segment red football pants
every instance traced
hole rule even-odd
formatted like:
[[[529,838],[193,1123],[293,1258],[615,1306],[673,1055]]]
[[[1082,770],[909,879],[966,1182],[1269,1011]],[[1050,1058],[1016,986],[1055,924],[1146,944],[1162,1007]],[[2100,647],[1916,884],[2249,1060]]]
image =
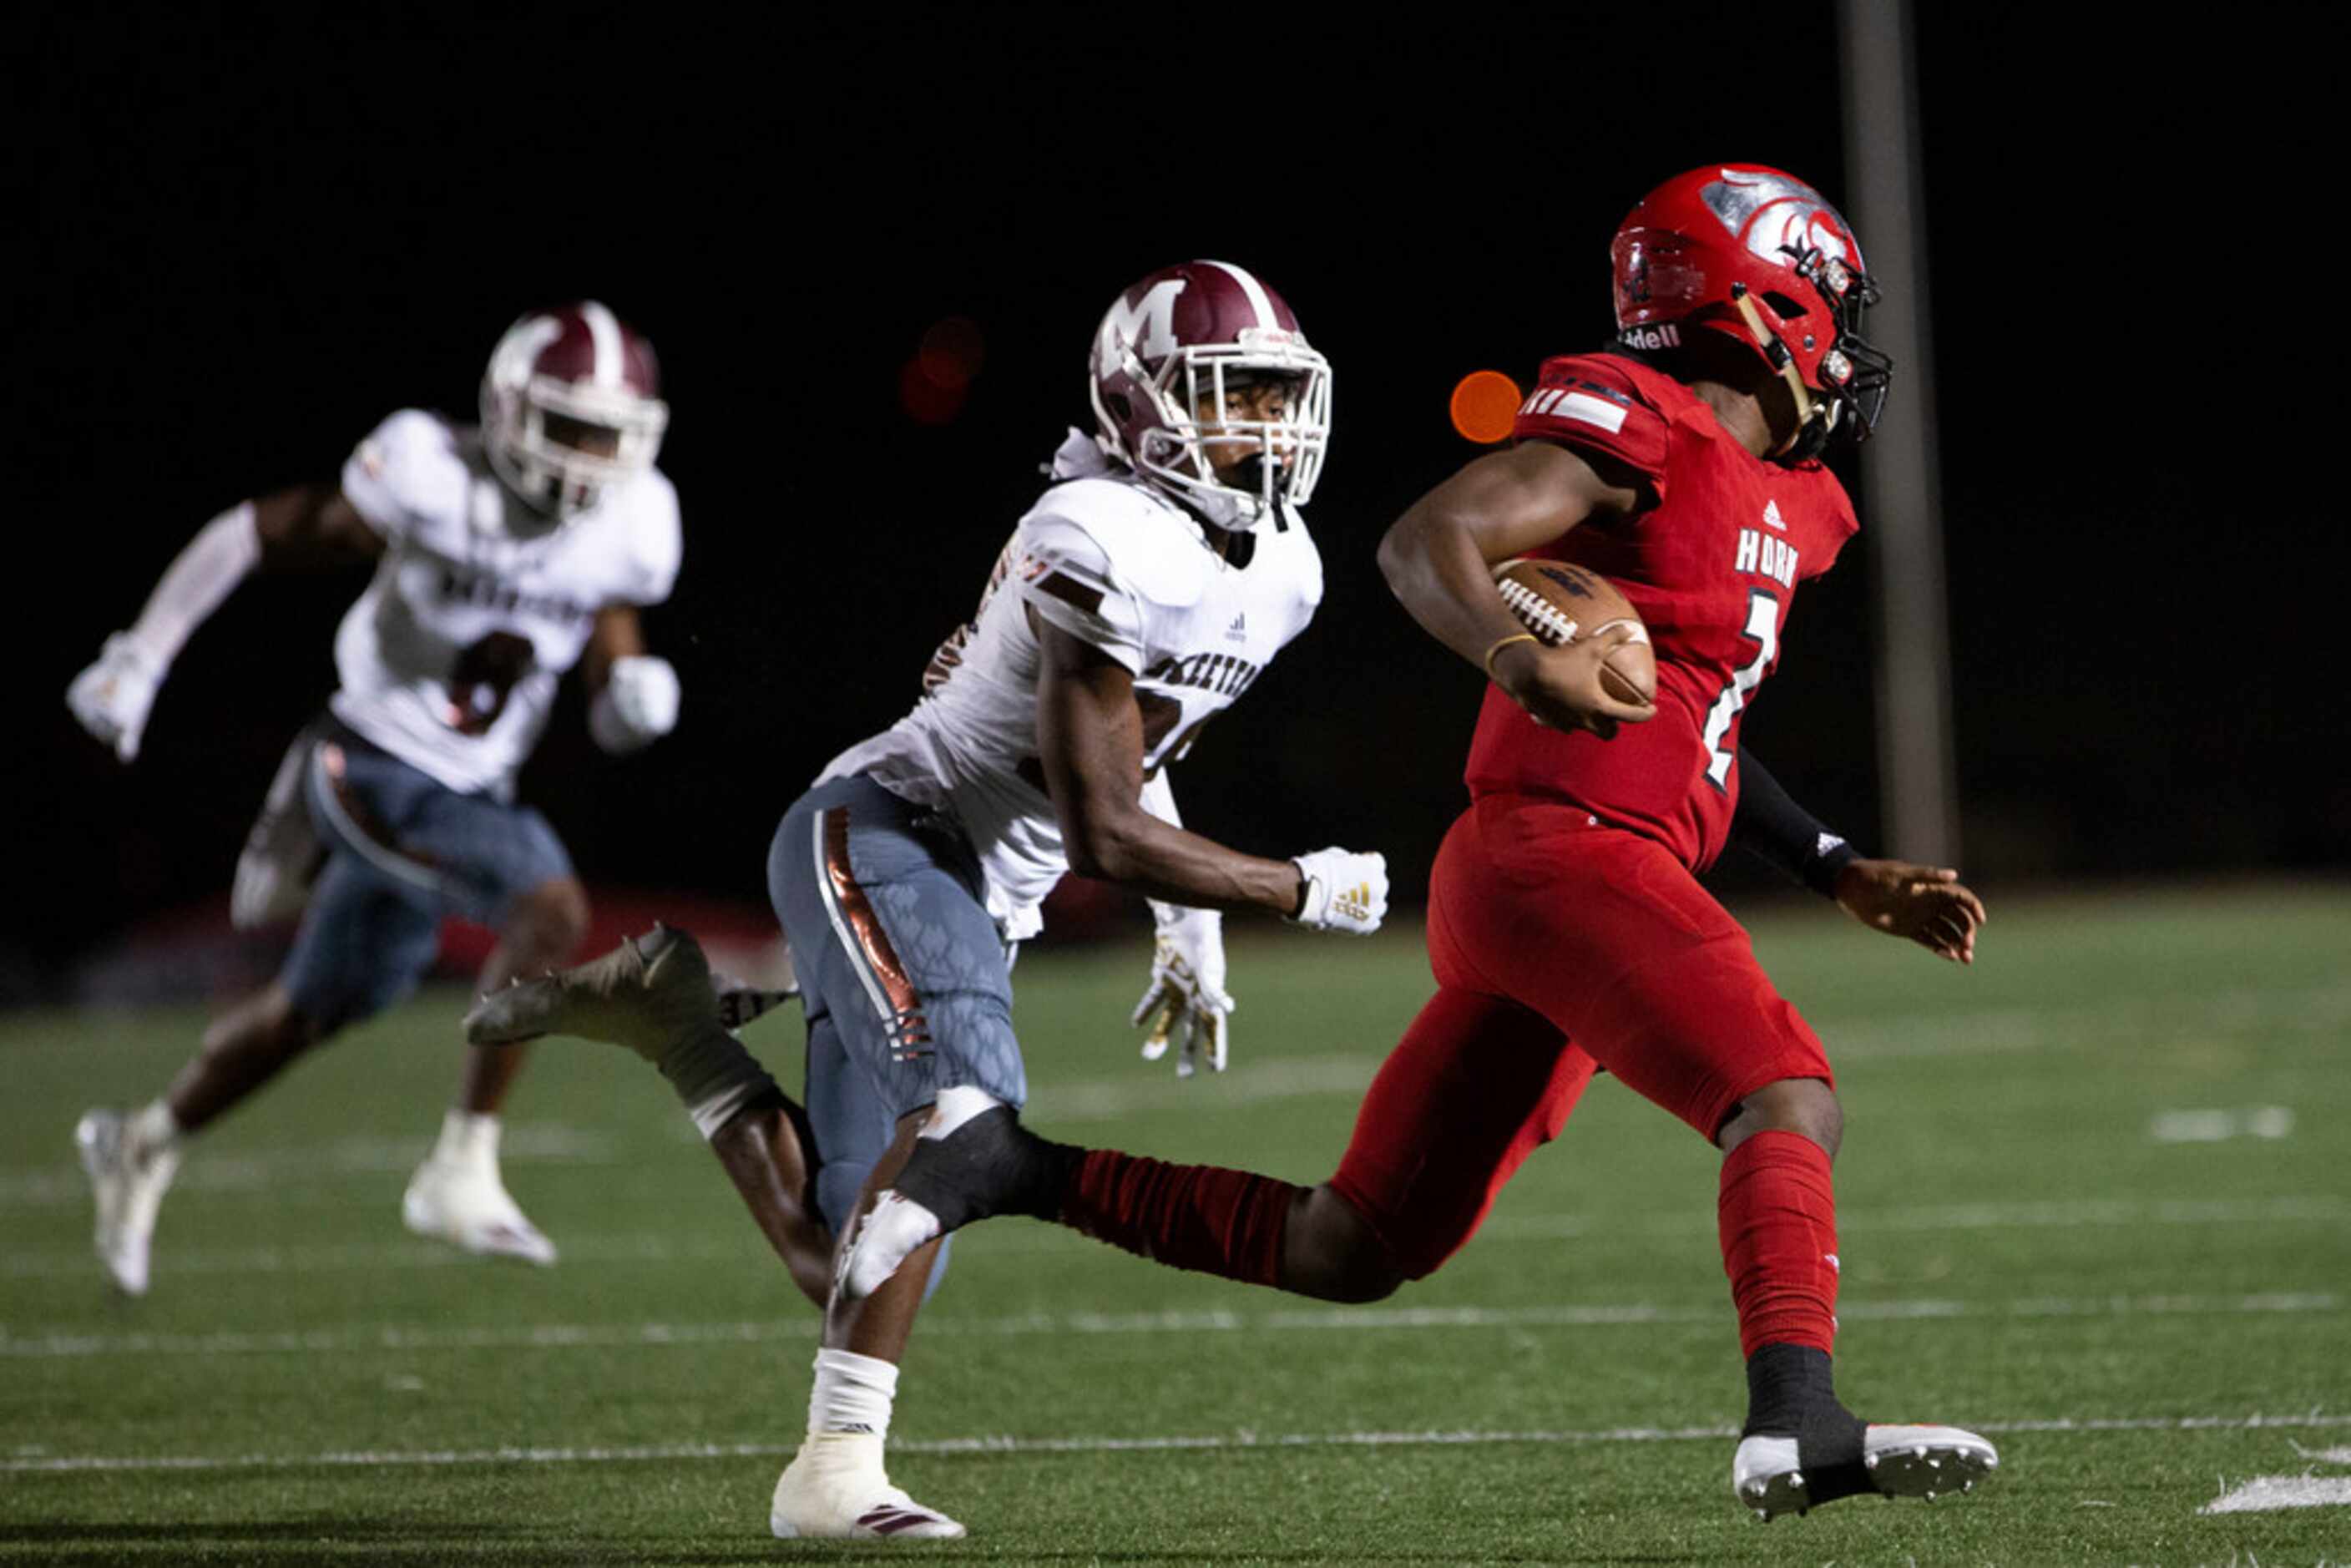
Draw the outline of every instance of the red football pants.
[[[1408,1277],[1425,1277],[1469,1240],[1501,1189],[1532,1149],[1558,1135],[1597,1064],[1711,1140],[1743,1096],[1782,1078],[1834,1080],[1819,1040],[1761,971],[1744,930],[1665,847],[1555,800],[1504,796],[1479,800],[1448,831],[1431,874],[1427,942],[1438,988],[1375,1076],[1332,1186],[1369,1221]]]

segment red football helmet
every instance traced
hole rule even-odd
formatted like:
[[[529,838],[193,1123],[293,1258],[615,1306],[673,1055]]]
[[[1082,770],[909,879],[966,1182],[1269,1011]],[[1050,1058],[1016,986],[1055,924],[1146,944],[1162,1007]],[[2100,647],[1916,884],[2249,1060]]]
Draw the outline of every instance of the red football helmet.
[[[1882,410],[1890,380],[1891,361],[1859,337],[1864,307],[1878,301],[1879,290],[1864,270],[1860,248],[1849,225],[1818,193],[1783,172],[1760,165],[1710,165],[1674,177],[1646,194],[1620,225],[1611,246],[1619,341],[1636,350],[1674,347],[1685,325],[1720,330],[1753,349],[1789,382],[1802,422],[1797,437],[1778,456],[1791,461],[1815,454],[1841,423],[1865,440]]]
[[[1277,503],[1304,504],[1311,497],[1326,451],[1330,423],[1331,370],[1327,360],[1308,344],[1289,305],[1270,287],[1243,267],[1204,259],[1155,271],[1122,293],[1100,324],[1092,352],[1090,392],[1102,439],[1113,455],[1150,480],[1171,488],[1218,527],[1244,531],[1267,516],[1278,517]],[[1290,396],[1277,418],[1238,418],[1229,413],[1227,394],[1271,380],[1286,383]],[[1218,475],[1210,449],[1250,448],[1249,458]]]
[[[587,300],[525,316],[509,328],[494,349],[479,395],[485,449],[496,472],[511,489],[538,510],[563,519],[595,504],[606,489],[647,470],[654,461],[669,413],[658,395],[658,367],[651,344],[600,302]]]

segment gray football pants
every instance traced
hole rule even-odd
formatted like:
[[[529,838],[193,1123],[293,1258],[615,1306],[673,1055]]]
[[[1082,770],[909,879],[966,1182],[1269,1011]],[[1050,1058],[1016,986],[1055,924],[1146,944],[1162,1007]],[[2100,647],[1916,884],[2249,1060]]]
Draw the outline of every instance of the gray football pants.
[[[983,903],[980,867],[967,841],[950,819],[899,798],[867,778],[856,777],[819,784],[789,808],[772,843],[768,869],[771,897],[790,945],[808,1026],[807,1109],[822,1159],[816,1181],[818,1205],[837,1235],[844,1229],[870,1170],[893,1142],[898,1122],[949,1087],[975,1086],[1017,1107],[1026,1103],[1025,1071],[1012,1025],[1008,954]]]

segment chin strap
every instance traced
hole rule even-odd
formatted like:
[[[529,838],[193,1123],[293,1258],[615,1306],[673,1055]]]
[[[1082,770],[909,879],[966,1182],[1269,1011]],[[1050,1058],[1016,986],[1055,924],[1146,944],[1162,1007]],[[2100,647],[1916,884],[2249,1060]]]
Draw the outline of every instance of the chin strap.
[[[1757,346],[1790,386],[1798,417],[1794,433],[1770,455],[1776,458],[1791,455],[1801,445],[1819,413],[1786,347],[1769,332],[1755,304],[1743,285],[1732,285],[1732,301]]]

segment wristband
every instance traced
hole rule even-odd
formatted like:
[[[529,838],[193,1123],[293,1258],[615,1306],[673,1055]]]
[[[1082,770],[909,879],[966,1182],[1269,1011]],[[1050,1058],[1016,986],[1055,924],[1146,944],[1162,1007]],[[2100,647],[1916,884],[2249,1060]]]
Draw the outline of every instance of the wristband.
[[[1530,632],[1520,632],[1496,640],[1487,650],[1483,658],[1483,664],[1489,680],[1495,680],[1494,660],[1502,649],[1520,642],[1540,643],[1541,639]]]

